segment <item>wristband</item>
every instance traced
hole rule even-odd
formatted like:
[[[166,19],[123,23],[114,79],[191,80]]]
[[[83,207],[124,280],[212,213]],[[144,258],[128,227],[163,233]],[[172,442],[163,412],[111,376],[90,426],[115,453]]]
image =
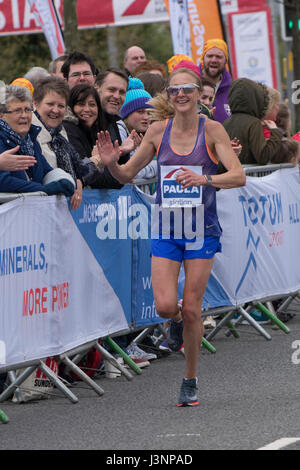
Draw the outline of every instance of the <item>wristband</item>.
[[[206,185],[208,186],[212,185],[212,176],[210,175],[204,175],[204,176],[206,180]]]

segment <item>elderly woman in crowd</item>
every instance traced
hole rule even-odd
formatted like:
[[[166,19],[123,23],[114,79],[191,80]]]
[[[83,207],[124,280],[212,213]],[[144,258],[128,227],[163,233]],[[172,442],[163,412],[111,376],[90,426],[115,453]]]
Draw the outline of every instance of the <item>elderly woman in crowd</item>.
[[[33,100],[35,109],[33,117],[33,124],[41,127],[41,131],[38,136],[38,140],[41,146],[43,154],[50,165],[54,168],[60,168],[70,174],[76,182],[76,189],[70,201],[73,209],[77,209],[80,206],[82,198],[82,189],[84,185],[88,185],[98,170],[94,163],[90,159],[83,160],[71,143],[68,140],[66,132],[62,125],[65,114],[69,93],[69,88],[67,84],[62,78],[51,76],[41,80],[38,87],[34,89]]]
[[[53,181],[47,184],[43,184],[43,178],[53,169],[42,154],[37,138],[40,129],[32,124],[32,99],[30,93],[27,88],[11,85],[6,86],[2,86],[0,90],[0,153],[10,150],[22,155],[35,157],[36,163],[27,169],[0,171],[0,192],[13,192],[20,193],[42,191],[50,195],[63,193],[67,196],[71,196],[74,191],[74,181],[66,175],[59,181]]]

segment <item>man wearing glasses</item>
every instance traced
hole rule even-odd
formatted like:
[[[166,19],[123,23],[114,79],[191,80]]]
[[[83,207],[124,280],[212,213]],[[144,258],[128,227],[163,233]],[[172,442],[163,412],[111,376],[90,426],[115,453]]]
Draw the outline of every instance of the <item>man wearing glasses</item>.
[[[93,86],[95,82],[96,74],[97,76],[98,71],[96,67],[90,57],[80,52],[76,51],[69,55],[67,59],[62,66],[61,71],[65,79],[68,83],[70,89],[72,89],[75,85],[88,83]]]

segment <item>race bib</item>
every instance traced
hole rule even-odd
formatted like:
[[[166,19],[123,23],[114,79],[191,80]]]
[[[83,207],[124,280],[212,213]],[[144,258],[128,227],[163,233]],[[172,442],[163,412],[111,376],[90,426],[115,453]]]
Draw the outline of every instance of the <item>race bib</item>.
[[[182,185],[176,181],[176,176],[183,171],[176,166],[172,166],[160,165],[161,177],[161,189],[162,207],[166,208],[177,207],[195,207],[202,204],[202,186],[193,186],[183,189]],[[187,169],[190,169],[199,175],[202,175],[202,166],[183,166]]]

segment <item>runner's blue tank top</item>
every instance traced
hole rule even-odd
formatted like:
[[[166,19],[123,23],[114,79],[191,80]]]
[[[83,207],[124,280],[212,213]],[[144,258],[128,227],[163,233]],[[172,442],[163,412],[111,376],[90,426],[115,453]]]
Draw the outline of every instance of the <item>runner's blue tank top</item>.
[[[205,122],[206,118],[199,116],[199,121],[198,132],[194,148],[191,153],[184,155],[177,154],[172,148],[170,144],[170,138],[173,121],[173,118],[169,119],[166,126],[159,149],[157,157],[158,167],[158,178],[156,200],[156,204],[161,205],[162,201],[161,192],[161,165],[182,166],[202,166],[202,174],[214,175],[217,171],[218,163],[214,156],[209,154],[206,144],[205,137]],[[204,236],[220,236],[222,232],[217,216],[216,203],[216,189],[211,186],[202,186],[202,202],[204,205]]]

